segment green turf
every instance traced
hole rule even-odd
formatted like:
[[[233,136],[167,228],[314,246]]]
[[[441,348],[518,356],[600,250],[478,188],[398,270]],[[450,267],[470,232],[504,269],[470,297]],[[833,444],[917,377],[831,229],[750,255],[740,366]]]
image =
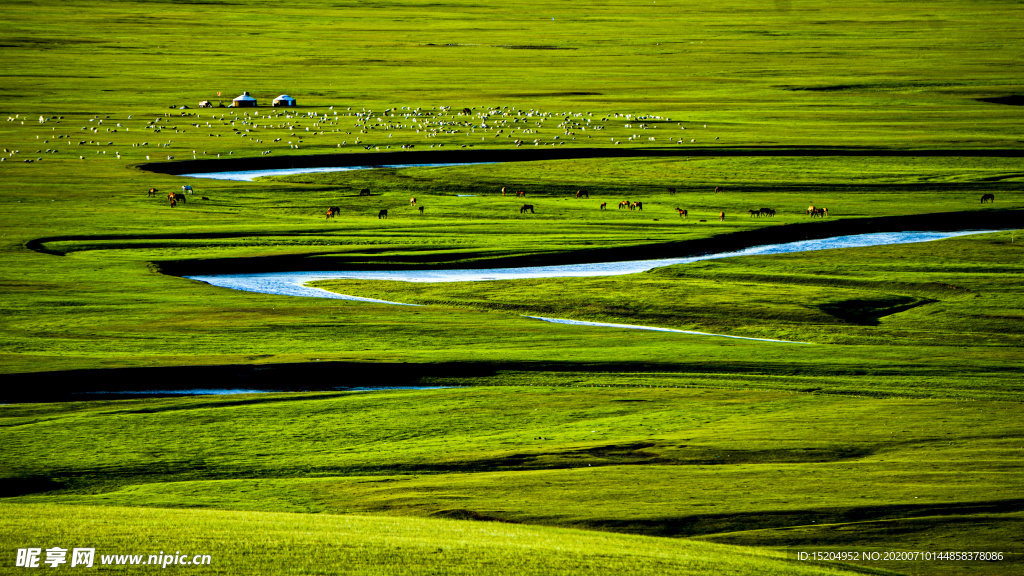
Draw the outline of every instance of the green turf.
[[[5,2],[0,38],[0,362],[5,398],[57,389],[41,372],[107,368],[109,372],[63,372],[59,383],[74,390],[219,384],[214,367],[182,377],[170,367],[254,366],[287,382],[311,373],[314,388],[382,383],[475,386],[431,391],[1,405],[3,547],[78,545],[63,536],[88,533],[117,551],[206,547],[224,561],[213,573],[361,572],[576,573],[792,573],[800,568],[777,551],[848,548],[1006,551],[1005,562],[861,563],[906,574],[1011,573],[1019,567],[1021,339],[1021,11],[1017,2],[688,2],[619,3],[325,2],[47,2]],[[649,257],[730,241],[729,232],[792,235],[812,204],[830,209],[807,233],[865,227],[874,219],[946,213],[941,224],[1001,222],[1004,232],[917,245],[707,262],[625,277],[440,286],[365,282],[330,285],[341,292],[428,304],[418,309],[231,292],[174,276],[189,271],[334,267],[481,266]],[[140,169],[146,163],[224,158],[284,162],[292,155],[408,151],[646,149],[671,156],[561,160],[298,176],[249,182],[194,180]],[[552,325],[521,317],[526,313],[810,342],[794,344]],[[264,105],[254,110],[197,109],[200,99],[225,104],[245,89]],[[297,97],[300,108],[284,112],[265,105],[282,92]],[[188,182],[197,192],[172,209],[165,196]],[[622,200],[644,201],[643,212],[617,209]],[[761,206],[778,210],[774,219],[749,216]],[[706,549],[697,539],[743,546]]]

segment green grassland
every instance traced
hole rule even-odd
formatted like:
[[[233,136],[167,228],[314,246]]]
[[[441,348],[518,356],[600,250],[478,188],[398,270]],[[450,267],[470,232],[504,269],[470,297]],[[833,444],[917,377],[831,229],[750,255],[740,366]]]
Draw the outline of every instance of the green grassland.
[[[15,548],[95,545],[100,553],[212,553],[211,573],[508,573],[797,574],[801,573],[1006,574],[1020,571],[1022,308],[1022,5],[1017,2],[668,2],[507,3],[445,2],[5,2],[0,33],[0,402],[0,472],[0,572],[12,571]],[[192,273],[302,269],[480,267],[650,258],[732,248],[744,242],[887,229],[906,224],[1001,231],[920,244],[709,261],[619,277],[437,285],[346,281],[319,284],[337,292],[421,304],[409,307],[234,292],[181,277]],[[563,153],[560,159],[300,175],[236,182],[181,177],[182,160],[243,160],[276,168],[307,154],[345,154],[369,165],[402,152],[488,152],[506,161],[531,150]],[[794,550],[1004,551],[1001,562],[797,562]],[[217,397],[107,399],[71,393],[199,386],[315,391]],[[795,343],[548,324],[527,315],[658,326]],[[245,89],[261,100],[258,109],[197,108],[200,99],[224,105]],[[335,388],[389,383],[452,388],[350,393]],[[300,100],[294,110],[270,109],[268,100],[285,92]],[[197,192],[172,208],[165,197],[186,183]],[[807,206],[826,206],[830,217],[810,220]],[[643,211],[616,208],[622,200],[643,201]],[[776,209],[775,218],[750,216],[762,206]]]

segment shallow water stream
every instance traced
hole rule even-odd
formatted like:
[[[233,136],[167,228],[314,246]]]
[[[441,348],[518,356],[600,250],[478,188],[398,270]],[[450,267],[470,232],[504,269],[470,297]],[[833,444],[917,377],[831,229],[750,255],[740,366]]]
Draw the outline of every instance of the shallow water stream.
[[[310,282],[321,280],[384,280],[414,282],[464,282],[569,277],[589,277],[634,274],[665,266],[691,263],[704,260],[733,257],[777,254],[924,242],[965,235],[991,232],[993,231],[975,231],[933,232],[917,231],[852,235],[777,244],[754,246],[738,251],[677,258],[531,267],[483,269],[454,269],[294,272],[192,276],[188,278],[221,287],[267,294],[338,299],[411,306],[416,305],[331,292],[305,285]],[[565,324],[659,331],[775,342],[789,342],[678,330],[657,327],[589,322],[529,316],[534,319]]]

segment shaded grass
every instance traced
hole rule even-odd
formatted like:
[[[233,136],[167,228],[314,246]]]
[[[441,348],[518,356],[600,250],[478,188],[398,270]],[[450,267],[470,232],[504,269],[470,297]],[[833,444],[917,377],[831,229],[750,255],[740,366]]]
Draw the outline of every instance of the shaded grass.
[[[953,548],[979,543],[949,527],[976,521],[987,524],[987,546],[1012,551],[1020,506],[1015,456],[1023,436],[1013,417],[1017,403],[848,398],[774,392],[633,388],[558,389],[516,388],[134,400],[3,407],[2,434],[11,478],[46,479],[45,492],[11,497],[7,502],[160,507],[203,507],[244,510],[438,517],[547,525],[664,536],[705,536],[757,546],[798,547],[828,546],[822,535],[841,526],[901,521],[908,544],[942,526],[940,544]],[[892,547],[890,533],[869,530],[849,537],[849,546]],[[940,573],[955,568],[940,563],[917,566]]]
[[[799,564],[776,552],[705,543],[492,523],[473,524],[448,520],[212,511],[1,504],[4,515],[9,521],[0,530],[0,538],[14,546],[34,546],[42,539],[72,540],[96,549],[95,566],[101,566],[103,556],[141,554],[143,564],[153,555],[183,553],[191,561],[194,555],[210,554],[210,563],[194,569],[213,574],[308,574],[313,571],[324,574],[433,574],[439,571],[455,574],[579,574],[581,570],[595,573],[678,574],[703,574],[710,570],[723,574],[844,574],[857,573],[840,567]]]

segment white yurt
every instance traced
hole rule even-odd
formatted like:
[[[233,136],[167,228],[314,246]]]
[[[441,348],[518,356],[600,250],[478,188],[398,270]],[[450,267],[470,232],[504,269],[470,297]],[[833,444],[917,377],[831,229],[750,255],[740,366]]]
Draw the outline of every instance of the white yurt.
[[[233,99],[232,106],[235,107],[257,107],[257,100],[253,97],[246,91],[242,95],[237,97]]]
[[[283,106],[282,107],[296,106],[296,99],[288,95],[281,95],[273,100],[273,107]]]

